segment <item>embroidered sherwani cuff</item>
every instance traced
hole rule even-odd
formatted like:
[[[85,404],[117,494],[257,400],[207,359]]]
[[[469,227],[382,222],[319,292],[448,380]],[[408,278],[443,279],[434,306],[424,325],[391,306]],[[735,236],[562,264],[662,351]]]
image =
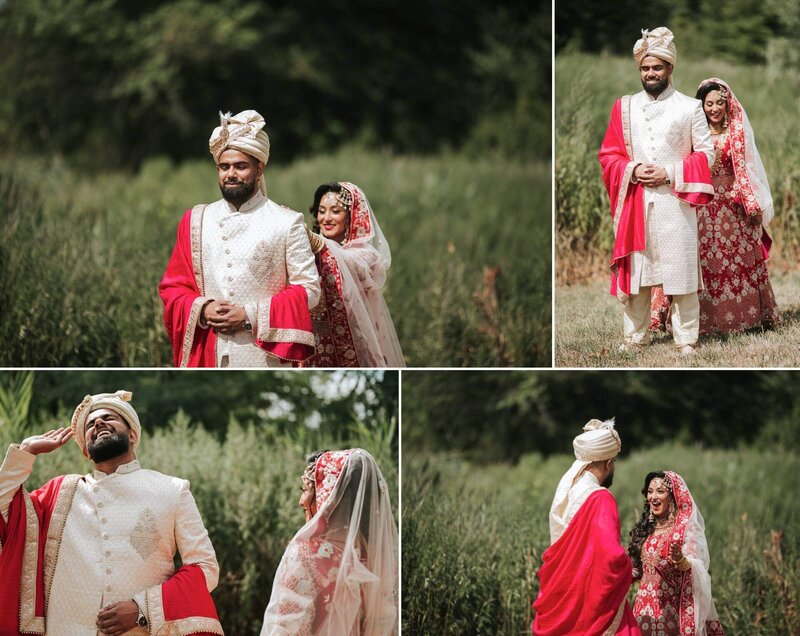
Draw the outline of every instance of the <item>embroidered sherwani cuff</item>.
[[[257,322],[258,313],[257,315],[257,303],[245,303],[244,308],[247,316],[247,320],[251,325],[255,325]]]
[[[150,623],[149,616],[147,611],[146,592],[145,590],[134,595],[132,599],[137,605],[139,609],[144,615],[148,622],[148,628]]]
[[[32,471],[36,456],[21,450],[18,444],[11,444],[8,449],[0,470],[0,511],[7,520],[9,508],[14,496],[19,488],[25,481]]]

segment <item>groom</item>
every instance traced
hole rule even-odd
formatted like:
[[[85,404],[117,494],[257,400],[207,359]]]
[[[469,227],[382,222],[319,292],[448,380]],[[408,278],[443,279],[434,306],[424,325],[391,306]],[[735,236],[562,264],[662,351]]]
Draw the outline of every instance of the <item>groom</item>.
[[[672,32],[660,26],[651,32],[643,31],[633,50],[644,90],[632,96],[624,96],[614,104],[608,128],[599,155],[614,222],[615,238],[611,264],[612,280],[611,291],[624,305],[624,341],[619,351],[633,350],[649,342],[651,287],[662,286],[664,294],[672,296],[672,325],[675,344],[683,356],[692,356],[699,334],[699,307],[698,290],[703,286],[699,261],[697,218],[695,206],[706,205],[713,197],[709,166],[714,161],[714,147],[701,103],[675,90],[672,80],[677,54]]]
[[[605,422],[593,419],[584,426],[584,432],[573,440],[575,461],[559,483],[550,511],[551,546],[544,552],[542,565],[537,574],[540,584],[539,594],[533,605],[535,616],[532,628],[534,636],[576,636],[613,634],[627,636],[642,636],[626,597],[632,582],[632,567],[630,559],[620,543],[620,524],[616,501],[607,489],[613,482],[616,455],[621,451],[621,442],[612,419]]]

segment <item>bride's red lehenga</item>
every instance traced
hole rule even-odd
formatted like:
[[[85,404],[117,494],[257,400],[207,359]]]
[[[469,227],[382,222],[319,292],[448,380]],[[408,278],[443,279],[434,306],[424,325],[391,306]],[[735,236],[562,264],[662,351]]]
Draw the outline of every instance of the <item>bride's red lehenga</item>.
[[[715,159],[711,172],[715,196],[709,204],[698,209],[699,255],[705,289],[699,291],[700,309],[700,334],[705,335],[720,333],[734,333],[760,327],[772,327],[780,324],[781,318],[769,279],[766,263],[771,240],[765,229],[773,213],[771,194],[746,114],[733,93],[722,80],[713,78],[704,82],[713,81],[727,89],[729,126],[720,134],[714,135]],[[665,329],[670,304],[660,288],[653,288],[651,329]]]

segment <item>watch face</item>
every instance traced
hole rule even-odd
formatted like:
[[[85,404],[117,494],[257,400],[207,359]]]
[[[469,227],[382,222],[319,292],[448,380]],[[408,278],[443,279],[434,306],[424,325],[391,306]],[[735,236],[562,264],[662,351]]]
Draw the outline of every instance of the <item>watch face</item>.
[[[144,615],[140,614],[137,619],[137,622],[138,626],[142,627],[146,627],[147,625],[147,620]]]

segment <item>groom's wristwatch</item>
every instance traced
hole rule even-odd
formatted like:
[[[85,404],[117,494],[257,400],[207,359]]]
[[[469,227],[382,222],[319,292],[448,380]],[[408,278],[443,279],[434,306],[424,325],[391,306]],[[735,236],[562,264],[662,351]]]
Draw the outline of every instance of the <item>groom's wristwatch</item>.
[[[148,624],[147,618],[145,616],[141,609],[142,608],[139,608],[136,622],[138,626],[143,628],[147,628]]]
[[[246,320],[243,324],[243,329],[246,331],[252,331],[252,324],[248,321],[250,320]]]
[[[666,186],[671,184],[671,181],[669,177],[667,177],[665,181]]]

